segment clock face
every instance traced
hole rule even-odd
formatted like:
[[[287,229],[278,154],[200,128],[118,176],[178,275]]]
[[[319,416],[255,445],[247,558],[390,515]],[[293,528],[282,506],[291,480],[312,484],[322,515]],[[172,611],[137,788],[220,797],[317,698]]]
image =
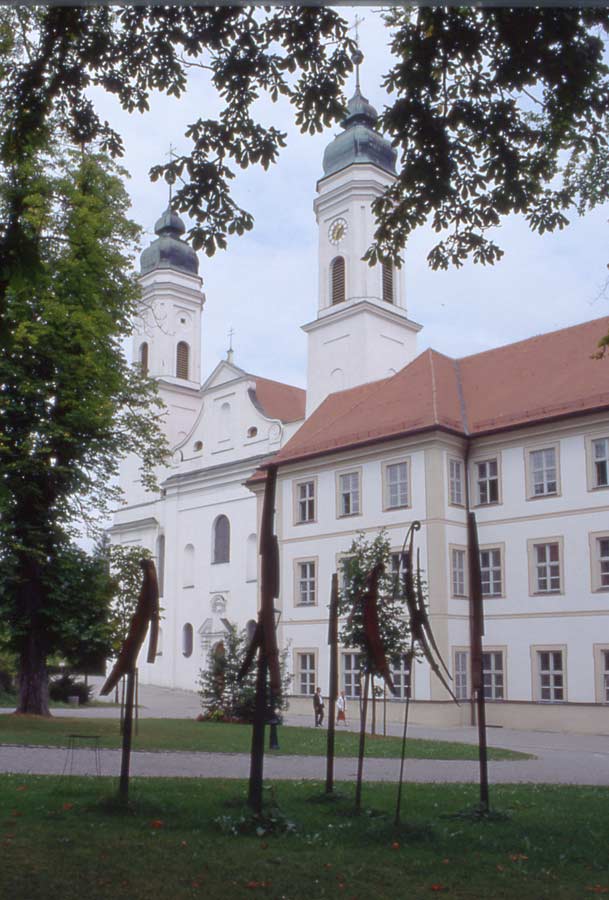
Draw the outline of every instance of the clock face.
[[[336,218],[331,224],[328,231],[329,239],[332,244],[337,244],[346,236],[348,228],[346,220],[343,218]]]

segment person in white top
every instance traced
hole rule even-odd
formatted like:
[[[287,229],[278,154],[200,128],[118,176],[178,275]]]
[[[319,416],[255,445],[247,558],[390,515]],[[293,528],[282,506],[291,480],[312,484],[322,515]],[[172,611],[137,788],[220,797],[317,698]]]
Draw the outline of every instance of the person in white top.
[[[341,722],[347,725],[346,720],[346,703],[345,692],[341,691],[340,695],[337,699],[337,724],[341,723]]]

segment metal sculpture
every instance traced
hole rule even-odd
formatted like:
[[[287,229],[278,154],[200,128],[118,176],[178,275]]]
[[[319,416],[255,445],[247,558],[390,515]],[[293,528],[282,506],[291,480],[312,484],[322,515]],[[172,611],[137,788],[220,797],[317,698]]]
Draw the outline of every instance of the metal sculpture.
[[[408,665],[408,679],[399,775],[395,820],[397,826],[400,821],[401,800],[405,759],[408,719],[411,694],[411,683],[412,663],[415,656],[417,645],[431,668],[457,705],[458,701],[447,679],[453,679],[442,657],[434,637],[423,593],[420,563],[420,553],[417,548],[417,567],[415,576],[413,563],[414,557],[414,534],[421,529],[421,523],[415,519],[407,531],[400,556],[404,568],[403,585],[406,604],[408,610],[410,623],[411,649],[407,655]],[[394,581],[394,598],[400,587],[399,568]]]
[[[159,623],[159,592],[157,575],[153,560],[145,558],[140,561],[143,572],[143,581],[137,605],[126,637],[116,662],[100,693],[105,696],[114,689],[122,677],[127,676],[127,685],[123,731],[123,740],[119,794],[122,801],[126,803],[128,798],[130,757],[131,751],[136,666],[138,656],[150,626],[150,636],[147,659],[150,664],[156,659]]]
[[[383,563],[377,563],[367,577],[365,586],[361,596],[363,608],[364,639],[369,658],[372,662],[375,672],[382,676],[391,692],[395,695],[396,693],[380,632],[378,616],[378,603],[379,583],[385,571]]]
[[[281,677],[274,614],[274,601],[279,593],[279,558],[277,537],[274,532],[274,522],[277,466],[271,465],[267,468],[262,514],[260,544],[261,568],[261,602],[256,629],[238,676],[241,681],[249,671],[258,650],[258,663],[256,683],[256,695],[252,736],[250,772],[248,802],[257,814],[261,814],[264,750],[264,732],[267,710],[267,673],[270,681],[271,704],[274,708],[274,698],[281,694]]]

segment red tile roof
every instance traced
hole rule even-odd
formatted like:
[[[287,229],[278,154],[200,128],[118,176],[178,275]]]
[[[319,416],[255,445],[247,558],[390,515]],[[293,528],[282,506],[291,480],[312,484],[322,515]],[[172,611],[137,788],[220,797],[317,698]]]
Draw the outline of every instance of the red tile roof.
[[[303,389],[283,383],[252,375],[256,383],[255,399],[262,410],[263,414],[269,418],[278,419],[286,424],[303,419],[305,415],[306,393]]]
[[[592,360],[600,338],[609,331],[609,317],[607,317],[456,360],[432,350],[425,351],[392,377],[330,395],[274,458],[279,464],[437,428],[464,435],[476,436],[531,423],[583,412],[609,408],[609,360]]]

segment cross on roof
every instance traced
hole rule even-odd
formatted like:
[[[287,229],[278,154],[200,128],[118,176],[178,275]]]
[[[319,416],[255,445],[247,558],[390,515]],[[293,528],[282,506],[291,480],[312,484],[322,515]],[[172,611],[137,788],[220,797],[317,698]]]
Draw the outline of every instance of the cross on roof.
[[[175,159],[175,149],[172,143],[170,142],[168,151],[167,156],[170,163],[174,157]],[[169,184],[169,207],[171,204],[172,198],[173,180],[170,180],[168,184]]]

